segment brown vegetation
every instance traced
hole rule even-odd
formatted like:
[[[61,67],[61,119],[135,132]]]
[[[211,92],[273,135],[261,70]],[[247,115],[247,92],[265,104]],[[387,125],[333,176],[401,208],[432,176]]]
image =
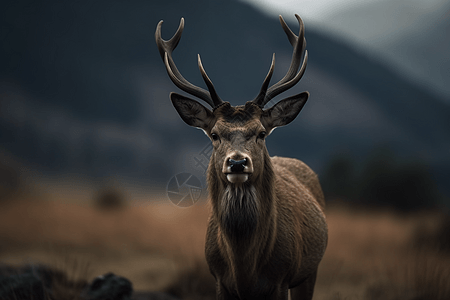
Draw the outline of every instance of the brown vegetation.
[[[91,207],[56,201],[49,201],[44,198],[51,198],[51,193],[38,197],[35,193],[0,206],[0,262],[15,265],[31,262],[41,263],[53,266],[68,273],[69,278],[82,276],[86,280],[91,280],[96,276],[110,271],[132,280],[135,290],[151,290],[168,291],[185,299],[214,299],[214,281],[207,268],[203,252],[208,210],[205,204],[198,203],[192,207],[183,209],[171,205],[169,201],[142,206],[132,206],[106,214]],[[366,211],[356,210],[340,205],[332,205],[327,212],[327,220],[329,228],[329,244],[324,258],[320,266],[314,299],[365,299],[370,300],[389,299],[450,299],[450,253],[439,245],[444,243],[441,232],[446,228],[445,216],[438,213],[397,214],[389,211]],[[89,272],[74,273],[73,260],[80,265],[89,264]]]
[[[118,189],[114,188],[103,188],[97,192],[96,198],[94,200],[94,205],[100,210],[109,211],[114,210],[118,210],[122,209],[126,207],[126,200],[123,194]]]

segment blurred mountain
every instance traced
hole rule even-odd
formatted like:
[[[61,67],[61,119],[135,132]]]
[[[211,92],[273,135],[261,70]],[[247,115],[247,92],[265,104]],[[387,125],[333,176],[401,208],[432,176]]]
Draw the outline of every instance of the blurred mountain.
[[[407,1],[399,0],[382,0],[368,3],[355,3],[355,5],[345,7],[327,16],[327,24],[335,33],[358,44],[366,49],[370,49],[374,54],[382,57],[404,72],[406,76],[434,93],[442,95],[449,104],[450,102],[450,61],[449,57],[450,49],[450,2],[443,0],[420,1],[416,0]]]
[[[186,126],[171,105],[167,94],[177,89],[168,78],[154,41],[154,31],[159,20],[163,19],[162,38],[169,39],[175,31],[181,17],[185,17],[185,32],[173,55],[180,72],[192,83],[204,87],[197,65],[197,52],[202,55],[203,64],[222,98],[236,106],[255,97],[269,68],[272,53],[276,53],[276,65],[273,83],[283,77],[290,63],[291,47],[278,21],[264,15],[240,1],[127,1],[87,1],[63,2],[53,1],[16,1],[3,4],[0,13],[2,47],[0,57],[0,149],[11,153],[41,172],[54,174],[71,173],[94,177],[125,176],[148,185],[165,185],[173,175],[183,171],[203,175],[201,165],[206,159],[201,151],[210,144],[202,132]],[[375,147],[388,145],[402,159],[419,161],[427,165],[443,190],[450,194],[446,183],[450,178],[450,107],[441,99],[409,81],[386,65],[339,41],[305,25],[309,59],[306,74],[298,85],[277,100],[308,89],[312,96],[297,120],[285,128],[277,129],[267,140],[269,152],[273,155],[296,157],[303,160],[320,173],[335,153],[347,153],[357,162],[364,160]],[[298,24],[289,24],[294,32],[298,32]]]

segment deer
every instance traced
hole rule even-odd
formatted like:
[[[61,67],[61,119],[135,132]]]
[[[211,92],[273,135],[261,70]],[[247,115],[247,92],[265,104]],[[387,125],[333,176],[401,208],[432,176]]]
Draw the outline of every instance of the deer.
[[[270,68],[257,97],[243,105],[233,106],[220,98],[206,72],[198,54],[198,67],[208,90],[194,85],[185,79],[178,70],[172,57],[172,53],[179,43],[184,27],[184,18],[181,18],[178,29],[171,39],[165,40],[161,37],[162,20],[158,23],[155,34],[156,43],[170,80],[181,90],[206,102],[212,109],[207,108],[199,102],[177,93],[170,92],[171,102],[185,124],[201,129],[210,138],[213,148],[208,167],[206,177],[211,210],[206,232],[205,253],[207,263],[216,283],[216,298],[221,300],[236,299],[312,299],[319,264],[324,254],[327,244],[328,233],[325,214],[325,201],[317,174],[303,162],[294,158],[270,157],[265,142],[275,128],[287,125],[295,119],[307,101],[310,93],[304,92],[279,101],[270,108],[264,108],[271,99],[297,84],[305,72],[308,56],[302,18],[295,14],[300,27],[298,35],[294,34],[280,15],[280,23],[293,49],[291,64],[285,76],[276,83],[269,87],[275,64],[275,54],[273,54]]]

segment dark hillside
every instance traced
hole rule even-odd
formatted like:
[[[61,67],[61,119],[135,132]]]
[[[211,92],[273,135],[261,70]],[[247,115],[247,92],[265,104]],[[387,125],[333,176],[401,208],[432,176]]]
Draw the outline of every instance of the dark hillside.
[[[154,42],[154,31],[159,20],[164,19],[163,37],[168,39],[175,31],[182,16],[186,22],[185,31],[174,56],[178,68],[189,81],[204,87],[197,65],[196,53],[201,53],[204,66],[222,98],[236,105],[251,99],[257,94],[269,67],[272,53],[276,53],[276,68],[274,82],[283,76],[288,67],[292,49],[277,20],[269,18],[240,1],[166,1],[81,1],[71,2],[49,1],[9,1],[3,4],[0,13],[2,47],[0,53],[0,148],[20,158],[34,168],[55,174],[76,173],[86,176],[124,176],[139,180],[148,185],[165,185],[173,174],[183,171],[201,174],[202,170],[196,169],[193,159],[209,142],[203,134],[188,127],[179,119],[168,98],[169,92],[177,90],[167,76]],[[321,173],[328,161],[337,153],[346,153],[357,163],[365,160],[373,148],[386,144],[401,158],[420,161],[430,168],[443,190],[448,189],[444,183],[450,179],[450,108],[442,101],[397,75],[386,66],[349,46],[316,31],[306,24],[307,47],[310,57],[306,73],[301,83],[283,96],[308,90],[312,95],[299,118],[288,127],[276,130],[267,142],[271,155],[283,155],[300,158]],[[298,32],[298,24],[290,24],[293,31]]]

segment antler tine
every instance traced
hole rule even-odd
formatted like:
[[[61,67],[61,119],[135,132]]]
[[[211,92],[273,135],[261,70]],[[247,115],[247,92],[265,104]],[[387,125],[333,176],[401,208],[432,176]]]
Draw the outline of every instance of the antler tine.
[[[300,34],[299,32],[299,37],[296,36],[288,26],[284,20],[281,15],[279,17],[281,25],[287,36],[289,41],[293,47],[294,47],[297,41],[302,39],[303,37],[303,43],[306,43],[306,40],[304,40],[304,25],[302,20],[297,14],[295,15],[299,23],[300,29],[299,28]]]
[[[289,80],[293,78],[297,72],[299,66],[301,61],[300,59],[304,48],[305,48],[306,44],[304,37],[304,25],[302,20],[296,13],[296,17],[299,23],[299,36],[297,37],[288,26],[284,20],[281,15],[279,16],[281,24],[287,36],[289,41],[294,48],[290,67],[285,77],[276,84],[280,84]]]
[[[179,26],[176,32],[173,37],[169,40],[167,41],[162,39],[161,33],[162,23],[163,25],[163,20],[162,20],[158,23],[155,35],[156,42],[162,59],[164,59],[164,55],[166,51],[171,53],[177,46],[181,38],[182,33],[184,29],[184,18],[181,18]]]
[[[275,53],[273,53],[271,65],[268,73],[264,81],[260,91],[258,95],[253,102],[263,107],[265,103],[263,104],[264,99],[266,95],[267,89],[269,85],[271,78],[273,74],[275,63]]]
[[[204,89],[196,86],[191,83],[184,78],[178,70],[172,57],[172,52],[177,46],[181,38],[182,33],[184,29],[184,18],[181,18],[179,27],[173,37],[169,40],[163,40],[161,36],[161,29],[163,21],[162,20],[158,23],[155,34],[155,39],[161,56],[166,67],[167,72],[169,76],[175,85],[182,90],[201,99],[207,103],[214,108],[216,105],[218,97],[214,89],[212,90],[213,98],[210,93]],[[205,81],[209,87],[209,83]],[[212,84],[208,78],[209,82]]]
[[[198,66],[200,70],[202,76],[207,86],[209,91],[210,91],[210,95],[214,104],[214,107],[219,105],[223,103],[223,102],[218,95],[211,80],[209,78],[205,70],[204,69],[202,64],[200,55],[198,53]]]
[[[270,88],[266,94],[266,95],[264,102],[265,105],[268,102],[273,98],[283,92],[289,89],[298,83],[304,74],[304,73],[306,69],[308,58],[308,53],[309,52],[305,51],[304,60],[303,58],[303,63],[299,72],[292,78],[287,79],[285,83],[284,81],[283,83],[278,85],[278,83]]]
[[[306,41],[304,37],[304,25],[302,19],[296,14],[299,25],[299,36],[295,35],[285,22],[281,15],[279,17],[281,25],[287,36],[289,41],[293,47],[293,52],[290,66],[285,76],[278,82],[269,88],[268,89],[263,98],[261,94],[262,90],[254,101],[260,106],[262,107],[274,97],[290,88],[299,82],[305,72],[308,56],[306,50],[302,65],[299,72],[297,72],[301,62],[301,57],[306,45]],[[263,86],[267,83],[264,80]]]
[[[164,57],[164,61],[166,68],[168,74],[170,78],[175,85],[182,90],[203,100],[209,104],[213,109],[215,106],[213,102],[209,97],[209,93],[205,90],[193,85],[184,79],[180,74],[177,76],[174,71],[176,68],[173,70],[170,65],[170,60],[169,56],[167,52],[165,52]]]

